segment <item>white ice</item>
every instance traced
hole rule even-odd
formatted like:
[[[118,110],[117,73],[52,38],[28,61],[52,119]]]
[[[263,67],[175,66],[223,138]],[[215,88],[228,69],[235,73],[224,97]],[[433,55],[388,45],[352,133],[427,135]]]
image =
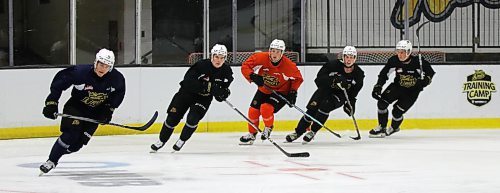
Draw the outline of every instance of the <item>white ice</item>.
[[[93,193],[98,192],[115,193],[141,192],[146,193],[162,192],[185,193],[199,192],[208,193],[243,193],[247,192],[296,193],[342,192],[359,193],[500,193],[500,130],[483,130],[405,130],[383,139],[370,139],[362,130],[362,139],[358,141],[350,140],[347,135],[340,139],[327,132],[321,131],[311,144],[301,145],[301,139],[294,143],[283,143],[286,133],[276,132],[271,136],[286,151],[291,153],[308,152],[312,155],[308,158],[288,158],[268,141],[258,141],[252,146],[238,146],[238,139],[243,133],[195,133],[180,152],[172,153],[172,146],[178,138],[179,134],[174,134],[165,147],[155,154],[149,153],[149,146],[157,140],[158,135],[102,136],[93,137],[89,145],[76,153],[63,156],[58,166],[47,174],[38,178],[38,165],[46,160],[55,138],[8,140],[0,140],[0,192],[30,193],[63,192],[78,192]]]

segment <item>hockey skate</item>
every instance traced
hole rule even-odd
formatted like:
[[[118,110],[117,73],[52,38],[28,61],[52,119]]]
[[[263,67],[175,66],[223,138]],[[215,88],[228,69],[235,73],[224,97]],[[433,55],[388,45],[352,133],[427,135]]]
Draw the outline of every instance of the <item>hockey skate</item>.
[[[41,165],[40,164],[39,170],[40,168],[40,172],[39,176],[41,176],[46,173],[47,173],[51,170],[56,167],[56,164],[53,162],[49,160],[46,161],[46,162]]]
[[[316,133],[314,131],[311,131],[307,132],[303,138],[303,142],[302,143],[303,145],[307,144],[313,140]]]
[[[155,143],[151,145],[151,149],[150,153],[155,153],[165,145],[165,142],[163,142],[159,140],[160,141],[158,141]]]
[[[261,135],[261,140],[265,140],[270,137],[273,127],[272,126],[270,127],[265,127],[264,130]]]
[[[173,146],[174,147],[172,147],[174,151],[180,151],[183,146],[185,143],[186,142],[179,139]]]
[[[382,125],[379,125],[373,129],[369,131],[369,137],[372,138],[384,138],[386,135],[386,128],[381,126]]]
[[[293,133],[291,133],[286,136],[286,142],[290,142],[289,143],[294,141],[299,138],[299,135],[295,132]]]
[[[240,140],[240,145],[252,145],[256,138],[256,133],[247,133],[247,134],[241,137]]]
[[[389,128],[387,128],[385,132],[386,136],[389,136],[395,133],[400,131],[400,128],[393,129],[391,125]]]

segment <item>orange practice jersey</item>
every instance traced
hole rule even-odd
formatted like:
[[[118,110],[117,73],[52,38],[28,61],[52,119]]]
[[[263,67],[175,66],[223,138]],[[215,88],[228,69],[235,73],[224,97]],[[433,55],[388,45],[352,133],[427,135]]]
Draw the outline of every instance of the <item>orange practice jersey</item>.
[[[250,57],[242,64],[241,71],[244,77],[249,81],[251,81],[250,76],[251,73],[256,73],[259,75],[263,76],[264,81],[265,85],[269,86],[274,90],[281,93],[286,95],[291,90],[297,91],[303,81],[302,75],[301,74],[295,63],[285,56],[283,56],[279,64],[275,67],[271,62],[268,52],[259,52],[254,54]],[[268,94],[273,93],[264,87],[257,88],[262,92]]]

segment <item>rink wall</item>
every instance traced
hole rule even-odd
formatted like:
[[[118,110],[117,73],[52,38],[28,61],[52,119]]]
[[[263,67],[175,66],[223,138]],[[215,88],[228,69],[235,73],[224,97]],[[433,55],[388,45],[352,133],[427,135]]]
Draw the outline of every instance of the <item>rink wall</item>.
[[[462,92],[468,76],[474,74],[475,70],[482,70],[491,77],[491,82],[499,84],[500,65],[433,65],[436,73],[431,85],[424,90],[415,104],[405,116],[405,121],[402,126],[403,129],[450,129],[473,128],[500,128],[500,93],[492,91],[489,103],[480,107],[471,104],[467,99],[467,93]],[[59,120],[55,121],[44,118],[41,112],[53,77],[60,68],[50,69],[22,69],[0,70],[0,99],[1,103],[0,112],[0,139],[55,136],[59,134],[58,128]],[[124,129],[106,126],[98,130],[97,135],[141,133],[158,133],[161,123],[166,119],[166,110],[173,95],[179,88],[179,83],[188,67],[132,67],[130,68],[118,68],[126,77],[127,91],[126,96],[121,107],[116,110],[113,118],[113,122],[124,124],[141,124],[147,121],[152,115],[154,111],[158,111],[159,115],[155,125],[146,132],[134,132]],[[246,121],[224,103],[219,103],[214,100],[206,116],[199,124],[198,132],[246,132]],[[377,79],[378,72],[383,67],[379,65],[361,66],[366,73],[365,84],[359,95],[356,107],[356,118],[361,130],[367,130],[375,126],[377,113],[376,101],[371,98],[371,90]],[[232,95],[227,99],[246,114],[251,99],[256,89],[255,85],[249,83],[242,77],[239,67],[233,67],[235,80],[231,86]],[[309,98],[316,88],[313,81],[320,66],[299,66],[305,80],[298,93],[297,106],[304,109]],[[275,130],[292,130],[302,115],[295,109],[284,107],[275,117],[276,121]],[[340,108],[331,113],[327,126],[335,130],[350,130],[354,128],[351,119]],[[60,102],[64,103],[70,95],[70,90],[64,92]],[[181,130],[179,125],[175,131]],[[62,104],[58,107],[61,111]]]

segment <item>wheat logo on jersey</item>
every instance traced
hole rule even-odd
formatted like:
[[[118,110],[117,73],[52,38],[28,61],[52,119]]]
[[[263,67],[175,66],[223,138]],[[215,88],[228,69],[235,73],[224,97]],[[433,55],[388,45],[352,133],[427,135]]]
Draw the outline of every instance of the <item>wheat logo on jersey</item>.
[[[99,105],[105,101],[108,97],[109,96],[105,93],[101,93],[88,91],[88,96],[82,99],[81,101],[85,104],[91,107],[95,107]]]
[[[415,77],[411,75],[400,75],[400,80],[399,82],[400,86],[407,88],[413,87],[416,83],[416,81],[417,81]]]
[[[495,84],[491,80],[491,76],[486,74],[483,70],[475,70],[474,74],[467,76],[467,82],[463,86],[463,93],[467,93],[467,100],[472,104],[477,106],[481,106],[487,104],[491,99],[492,92],[496,92]]]
[[[279,81],[278,78],[277,78],[273,76],[267,75],[269,74],[264,74],[263,78],[265,83],[267,83],[267,85],[273,86],[277,86],[279,85]]]

